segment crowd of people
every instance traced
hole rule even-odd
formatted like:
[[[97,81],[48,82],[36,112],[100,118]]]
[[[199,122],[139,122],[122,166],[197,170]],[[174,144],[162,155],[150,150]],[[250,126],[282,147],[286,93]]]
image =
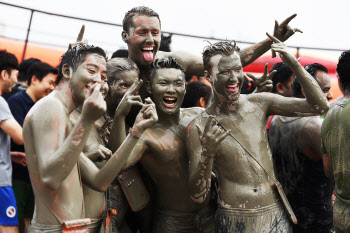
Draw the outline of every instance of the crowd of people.
[[[232,41],[223,41],[206,45],[202,57],[182,51],[172,51],[169,45],[171,37],[162,36],[160,16],[153,10],[143,6],[130,9],[124,16],[122,38],[128,47],[128,51],[117,51],[109,60],[102,48],[84,43],[81,36],[63,55],[57,68],[32,57],[19,65],[17,57],[3,49],[0,53],[0,233],[84,232],[157,233],[231,233],[238,232],[313,233],[350,232],[350,147],[350,50],[342,52],[337,67],[338,82],[344,96],[333,100],[327,67],[317,63],[302,66],[283,42],[300,30],[288,25],[296,15],[292,15],[280,24],[276,21],[273,34],[263,41],[242,50]],[[280,56],[283,62],[275,64],[268,73],[267,64],[261,77],[242,73],[244,68],[270,49]]]

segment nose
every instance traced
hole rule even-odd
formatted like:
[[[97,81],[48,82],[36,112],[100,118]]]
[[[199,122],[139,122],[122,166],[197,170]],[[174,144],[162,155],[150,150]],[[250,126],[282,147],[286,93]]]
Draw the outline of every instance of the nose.
[[[333,93],[332,95],[331,91],[329,91],[326,93],[326,97],[328,100],[333,99]]]
[[[238,79],[233,70],[230,71],[230,76],[229,77],[230,81],[234,81],[238,80]]]
[[[175,93],[175,89],[173,84],[169,84],[167,90],[166,89],[167,93]]]
[[[147,38],[146,37],[146,42],[153,42],[153,37],[151,32],[149,32]]]

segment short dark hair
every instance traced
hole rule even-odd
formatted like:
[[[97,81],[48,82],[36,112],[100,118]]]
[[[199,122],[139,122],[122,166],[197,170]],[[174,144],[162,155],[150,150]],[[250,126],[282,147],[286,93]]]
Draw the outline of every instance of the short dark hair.
[[[161,36],[161,41],[159,49],[159,51],[170,52],[171,52],[171,48],[170,47],[172,40],[172,34],[171,34],[168,36],[167,36],[162,33]]]
[[[58,72],[57,69],[46,63],[42,62],[35,62],[29,67],[28,72],[28,86],[30,86],[32,77],[35,75],[38,80],[42,81],[44,77],[50,73],[55,74],[55,76]]]
[[[120,49],[116,51],[112,54],[111,58],[115,58],[120,57],[128,58],[128,50],[126,49]]]
[[[9,75],[12,71],[14,69],[18,70],[19,64],[18,66],[18,61],[14,54],[10,53],[9,53],[5,50],[0,50],[0,72],[2,72],[2,70],[6,70]]]
[[[19,66],[19,70],[18,81],[25,82],[27,82],[29,78],[27,74],[28,74],[28,70],[31,65],[36,62],[41,62],[41,60],[35,58],[31,58],[29,59],[23,60]]]
[[[202,54],[203,58],[204,69],[209,72],[210,72],[212,67],[211,68],[210,61],[211,57],[215,56],[215,55],[219,54],[223,55],[228,56],[234,53],[235,51],[238,52],[240,51],[240,48],[237,46],[235,41],[222,41],[212,44],[209,41],[209,44],[204,49]]]
[[[288,65],[283,62],[278,62],[280,63],[276,63],[270,70],[270,73],[276,70],[277,71],[273,77],[272,79],[273,83],[272,93],[276,93],[276,87],[278,83],[282,83],[282,84],[286,85],[289,80],[293,75],[293,72]]]
[[[107,66],[107,82],[109,86],[113,85],[113,83],[116,79],[117,74],[126,70],[133,70],[137,72],[139,75],[139,70],[135,62],[127,58],[114,58],[107,61],[107,63],[106,68]]]
[[[145,6],[139,6],[133,8],[126,13],[123,20],[123,30],[127,32],[130,27],[132,22],[132,18],[135,16],[138,16],[143,15],[153,17],[157,17],[159,21],[160,26],[161,25],[161,21],[159,17],[159,14],[150,8],[149,8]]]
[[[167,58],[157,59],[153,62],[152,67],[149,71],[147,76],[150,82],[151,80],[151,83],[158,69],[171,68],[179,69],[181,72],[184,78],[185,78],[185,74],[182,66],[177,62],[175,58],[171,57],[165,57]]]
[[[186,108],[195,107],[198,100],[199,100],[202,96],[207,104],[212,95],[212,93],[211,88],[203,83],[198,81],[194,81],[189,83],[186,88],[186,93],[181,107]]]
[[[326,73],[328,73],[328,69],[324,66],[318,63],[312,63],[314,64],[309,64],[304,66],[304,69],[317,81],[316,75],[317,71],[322,71]],[[296,76],[295,76],[292,81],[292,86],[291,84],[292,89],[292,93],[293,97],[297,97],[298,96],[302,93],[301,89],[302,89],[299,81]]]
[[[340,81],[341,81],[343,90],[350,90],[350,50],[348,50],[343,52],[339,58],[336,70],[338,74]]]
[[[61,62],[58,69],[58,75],[56,80],[56,84],[58,84],[62,78],[63,77],[62,70],[64,65],[66,64],[74,70],[72,71],[76,71],[76,70],[80,64],[84,62],[87,55],[95,53],[100,55],[105,58],[106,58],[106,54],[104,50],[102,48],[91,45],[83,44],[84,45],[79,45],[75,46],[70,49],[68,49],[66,53],[61,57]]]

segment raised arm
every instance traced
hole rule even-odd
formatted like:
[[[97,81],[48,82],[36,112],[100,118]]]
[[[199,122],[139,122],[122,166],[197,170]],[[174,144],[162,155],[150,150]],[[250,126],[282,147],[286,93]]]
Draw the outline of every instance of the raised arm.
[[[208,120],[205,124],[203,133],[201,127],[198,123],[197,125],[198,120],[194,120],[189,126],[186,144],[187,150],[189,157],[189,186],[191,198],[194,202],[199,204],[205,201],[206,197],[210,190],[211,182],[211,176],[213,165],[214,156],[218,150],[221,141],[225,139],[229,135],[230,131],[225,132],[216,125],[213,126],[214,121],[212,116],[209,116]]]
[[[283,43],[273,36],[267,34],[271,39],[274,43],[272,46],[272,50],[279,53],[281,58],[291,69],[298,79],[300,83],[304,93],[306,97],[305,99],[299,98],[288,98],[277,95],[274,95],[270,103],[268,114],[273,115],[301,116],[303,116],[311,113],[315,114],[323,114],[328,111],[329,106],[326,98],[320,87],[314,78],[302,67],[294,56]]]
[[[28,126],[26,121],[24,127],[31,127],[30,131],[26,130],[24,137],[28,139],[27,141],[34,141],[34,145],[32,145],[25,144],[26,151],[34,146],[36,152],[33,158],[27,158],[37,160],[39,176],[43,184],[50,189],[57,190],[62,182],[70,173],[77,162],[80,154],[84,147],[90,131],[93,126],[95,121],[106,111],[106,105],[100,92],[100,84],[92,86],[84,102],[81,115],[78,119],[76,124],[66,138],[68,116],[61,102],[56,99],[52,99],[45,103],[45,107],[41,106],[29,117]]]
[[[135,121],[133,128],[128,135],[123,143],[103,167],[99,169],[94,165],[92,161],[82,154],[80,160],[80,165],[83,182],[90,187],[98,191],[102,192],[106,190],[117,175],[121,172],[131,153],[136,147],[141,147],[138,144],[140,138],[145,129],[151,126],[158,121],[158,118],[154,104],[149,102],[151,100],[147,100],[146,104],[143,107],[139,113]]]
[[[268,38],[264,40],[247,48],[243,49],[240,53],[241,62],[243,67],[247,66],[253,62],[259,57],[269,50],[271,47],[272,41]],[[277,21],[276,19],[275,23],[274,32],[274,36],[283,42],[285,41],[296,32],[302,32],[300,29],[296,28],[292,28],[288,25],[291,20],[297,16],[297,14],[293,14],[293,15],[284,20],[280,25]],[[273,56],[274,58],[274,54],[273,52]]]
[[[108,148],[114,153],[119,147],[122,144],[126,137],[125,126],[125,119],[128,114],[130,111],[132,105],[136,105],[143,106],[142,101],[140,96],[136,94],[143,82],[143,81],[137,79],[129,89],[124,95],[117,108],[114,115],[113,123],[110,134],[108,142]]]

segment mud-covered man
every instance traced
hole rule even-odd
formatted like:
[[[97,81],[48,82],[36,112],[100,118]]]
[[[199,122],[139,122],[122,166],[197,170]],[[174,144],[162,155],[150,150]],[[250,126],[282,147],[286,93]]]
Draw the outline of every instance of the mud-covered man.
[[[297,117],[275,116],[272,121],[269,136],[269,140],[273,158],[275,174],[277,178],[281,183],[298,220],[298,224],[293,225],[293,232],[296,233],[330,233],[334,231],[333,226],[333,217],[332,196],[334,189],[334,182],[326,177],[323,167],[321,150],[321,131],[322,121],[319,116],[301,117]],[[331,83],[327,68],[320,64],[315,63],[304,66],[305,70],[316,80],[327,99],[332,99],[331,87]],[[294,97],[301,98],[305,98],[304,92],[301,87],[298,80],[295,76],[292,83],[292,92]]]
[[[193,202],[200,204],[205,199],[210,189],[212,168],[216,173],[218,180],[218,208],[216,212],[216,232],[291,232],[291,227],[278,193],[270,176],[274,176],[272,157],[265,132],[266,118],[270,115],[275,114],[293,116],[301,116],[307,113],[317,113],[321,114],[328,110],[327,101],[317,83],[303,68],[296,59],[277,38],[270,36],[274,43],[272,47],[273,51],[279,52],[284,62],[288,64],[299,79],[301,85],[305,91],[306,99],[288,98],[269,93],[262,93],[247,95],[240,95],[243,79],[242,65],[237,46],[229,42],[220,42],[207,46],[203,53],[203,60],[206,78],[212,83],[214,92],[214,101],[207,109],[190,124],[189,129],[187,146],[190,163],[189,183]],[[231,134],[224,138],[227,133]]]
[[[99,169],[82,152],[95,121],[101,117],[106,111],[106,104],[103,98],[101,81],[106,77],[106,66],[105,53],[101,48],[88,45],[81,45],[71,48],[63,55],[60,66],[56,89],[51,94],[37,102],[28,114],[24,123],[24,134],[25,148],[27,155],[27,163],[35,197],[35,212],[29,232],[40,232],[44,231],[61,232],[63,227],[69,228],[76,225],[87,229],[90,220],[86,219],[81,182],[97,190],[106,189],[120,171],[132,149],[145,129],[153,124],[157,119],[153,105],[144,105],[130,134],[126,139],[124,143],[103,168]],[[82,104],[81,113],[74,126],[69,119],[69,114]],[[75,224],[69,224],[70,220],[75,220]]]

